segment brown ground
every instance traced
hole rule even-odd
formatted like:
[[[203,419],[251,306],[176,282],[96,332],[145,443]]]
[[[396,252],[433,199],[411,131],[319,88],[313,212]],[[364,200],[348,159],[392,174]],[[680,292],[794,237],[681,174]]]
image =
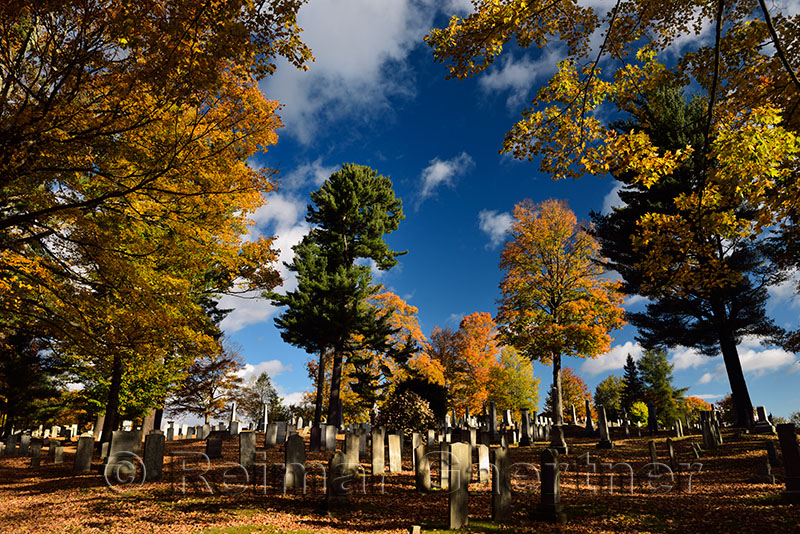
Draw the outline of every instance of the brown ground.
[[[168,443],[164,479],[158,483],[130,484],[111,489],[96,469],[90,474],[72,475],[75,445],[66,447],[64,465],[53,465],[52,458],[43,456],[41,468],[29,468],[29,458],[0,456],[0,533],[173,533],[192,532],[226,534],[293,532],[407,532],[410,524],[422,525],[424,533],[446,528],[448,497],[441,490],[425,496],[415,491],[408,445],[405,452],[403,474],[386,475],[383,487],[369,475],[364,490],[352,496],[348,507],[326,512],[320,475],[309,475],[308,494],[281,495],[281,468],[272,465],[283,461],[282,447],[267,451],[264,463],[245,485],[243,472],[235,467],[238,451],[236,439],[224,442],[224,459],[212,461],[211,470],[204,474],[207,484],[183,469],[201,468],[194,455],[178,456],[182,453],[204,451],[204,442],[189,440]],[[724,445],[696,460],[688,444],[702,441],[698,435],[674,441],[679,462],[702,463],[701,471],[692,475],[689,494],[687,474],[650,480],[637,476],[631,492],[629,478],[614,477],[612,491],[604,463],[628,462],[637,473],[649,462],[648,437],[617,441],[613,451],[595,450],[596,438],[570,437],[571,453],[561,459],[569,465],[562,479],[562,501],[569,520],[565,527],[530,520],[529,513],[539,500],[538,482],[522,479],[533,470],[520,464],[512,481],[514,517],[510,525],[500,527],[491,522],[491,484],[470,484],[470,532],[679,532],[683,533],[778,532],[800,532],[800,506],[781,504],[783,468],[774,469],[777,484],[753,483],[757,465],[764,455],[763,436],[736,436],[726,431]],[[537,443],[533,448],[512,448],[512,463],[539,465],[539,455],[546,443]],[[328,463],[329,453],[308,453],[309,473],[321,472],[311,462]],[[666,432],[656,436],[660,462],[668,463],[665,444]],[[587,479],[586,452],[598,471]],[[438,482],[438,469],[434,466],[433,480]],[[263,445],[263,433],[257,442]],[[368,462],[362,464],[369,473]]]

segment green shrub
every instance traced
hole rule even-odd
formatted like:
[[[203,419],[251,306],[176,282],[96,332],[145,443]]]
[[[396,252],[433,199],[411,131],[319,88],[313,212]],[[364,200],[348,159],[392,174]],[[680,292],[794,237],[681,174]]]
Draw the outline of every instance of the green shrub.
[[[644,402],[638,401],[632,404],[629,415],[632,422],[634,423],[638,422],[644,424],[646,424],[649,415],[647,406]]]
[[[417,394],[411,391],[399,392],[389,397],[381,407],[376,422],[378,426],[384,426],[390,431],[401,431],[405,436],[409,436],[414,432],[422,432],[433,427],[435,420],[433,413],[428,402]]]

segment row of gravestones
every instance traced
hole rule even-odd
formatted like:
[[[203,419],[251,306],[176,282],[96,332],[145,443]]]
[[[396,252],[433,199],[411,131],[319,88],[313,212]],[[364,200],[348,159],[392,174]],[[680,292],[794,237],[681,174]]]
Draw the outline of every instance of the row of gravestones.
[[[41,463],[42,451],[47,441],[48,449],[48,456],[53,458],[53,464],[59,464],[63,463],[64,449],[61,440],[48,438],[40,439],[24,432],[23,434],[13,434],[9,435],[5,442],[0,444],[0,453],[10,456],[12,455],[31,456],[31,467],[38,467]]]

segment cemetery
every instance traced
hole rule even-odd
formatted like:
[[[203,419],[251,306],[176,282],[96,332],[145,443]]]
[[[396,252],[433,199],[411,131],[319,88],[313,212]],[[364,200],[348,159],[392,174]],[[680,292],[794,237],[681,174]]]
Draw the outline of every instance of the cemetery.
[[[244,534],[639,533],[800,533],[800,2],[427,0],[6,0],[0,2],[0,534]]]

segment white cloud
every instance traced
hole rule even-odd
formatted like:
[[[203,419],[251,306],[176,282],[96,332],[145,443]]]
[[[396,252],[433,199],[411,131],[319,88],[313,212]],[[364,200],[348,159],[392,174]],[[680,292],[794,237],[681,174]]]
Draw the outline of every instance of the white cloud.
[[[254,365],[246,363],[243,369],[238,374],[247,382],[258,377],[261,373],[266,372],[273,381],[275,377],[283,373],[292,371],[291,365],[286,365],[278,360],[269,360],[267,361],[260,362]]]
[[[763,348],[756,337],[749,336],[744,338],[737,348],[743,371],[752,376],[759,377],[769,373],[778,371],[793,372],[800,368],[800,361],[795,355],[780,348]],[[724,363],[718,363],[713,371],[706,373],[699,379],[698,384],[705,384],[713,381],[727,381],[727,376]]]
[[[419,194],[417,206],[434,193],[434,190],[440,186],[444,186],[453,187],[455,178],[459,175],[466,173],[474,164],[473,160],[466,152],[462,152],[461,154],[450,159],[445,160],[441,160],[437,157],[430,161],[429,165],[422,171],[420,180],[421,182],[421,189]]]
[[[626,362],[629,352],[634,360],[638,360],[643,353],[643,349],[640,344],[629,341],[622,345],[617,345],[611,348],[609,352],[594,359],[588,359],[583,362],[581,369],[584,372],[592,375],[596,375],[606,371],[614,370],[623,368]]]
[[[711,382],[711,380],[715,378],[715,373],[704,373],[700,378],[697,383],[698,384],[706,384],[710,382]]]
[[[279,395],[283,398],[283,402],[284,406],[296,405],[300,404],[304,396],[304,392],[293,392],[285,394],[279,391]]]
[[[447,0],[443,8],[443,12],[446,14],[454,14],[463,15],[474,12],[474,7],[471,0]]]
[[[391,113],[390,96],[414,95],[413,77],[404,66],[410,52],[418,46],[423,46],[422,39],[432,26],[437,7],[423,2],[400,0],[340,0],[335,2],[311,2],[303,5],[298,14],[298,25],[304,29],[301,37],[311,49],[316,61],[310,64],[308,72],[299,71],[284,61],[280,61],[277,73],[260,84],[267,98],[279,100],[283,106],[280,114],[288,132],[302,142],[309,143],[318,127],[325,122],[345,117],[366,122],[377,115]]]
[[[721,398],[725,396],[724,394],[694,394],[692,395],[688,395],[690,396],[699,398],[708,401],[714,399]]]
[[[702,355],[696,349],[681,347],[671,354],[670,362],[676,371],[692,368],[695,368],[708,363],[710,357]]]
[[[308,161],[300,165],[290,172],[283,175],[279,175],[279,182],[282,189],[295,190],[310,184],[317,188],[320,187],[331,174],[340,169],[340,167],[336,165],[327,166],[322,164],[322,159],[318,158],[312,162]]]
[[[484,209],[480,211],[478,215],[479,221],[479,228],[489,236],[492,247],[496,247],[502,243],[506,238],[507,234],[513,223],[513,218],[511,214],[507,212],[498,213],[497,211]]]
[[[613,207],[620,207],[624,204],[620,198],[619,193],[623,188],[624,183],[615,181],[615,182],[610,192],[604,197],[602,211],[603,214],[610,214]]]
[[[506,104],[514,111],[527,100],[528,96],[537,86],[536,81],[551,77],[555,72],[559,61],[564,58],[563,48],[559,46],[549,46],[538,59],[534,60],[527,57],[516,59],[512,56],[506,56],[501,60],[501,64],[490,69],[479,78],[479,85],[487,93],[510,91]]]
[[[639,295],[632,295],[624,300],[623,307],[627,309],[641,304],[650,302],[649,298]],[[619,278],[619,275],[616,276]]]
[[[768,286],[768,290],[770,301],[768,304],[770,308],[777,306],[785,307],[787,305],[791,308],[796,308],[800,307],[800,297],[797,292],[800,281],[800,271],[794,270],[784,282],[774,286]]]
[[[459,326],[461,322],[464,318],[466,315],[462,313],[461,314],[455,313],[451,313],[448,317],[446,321],[449,324],[453,324],[457,326]]]

